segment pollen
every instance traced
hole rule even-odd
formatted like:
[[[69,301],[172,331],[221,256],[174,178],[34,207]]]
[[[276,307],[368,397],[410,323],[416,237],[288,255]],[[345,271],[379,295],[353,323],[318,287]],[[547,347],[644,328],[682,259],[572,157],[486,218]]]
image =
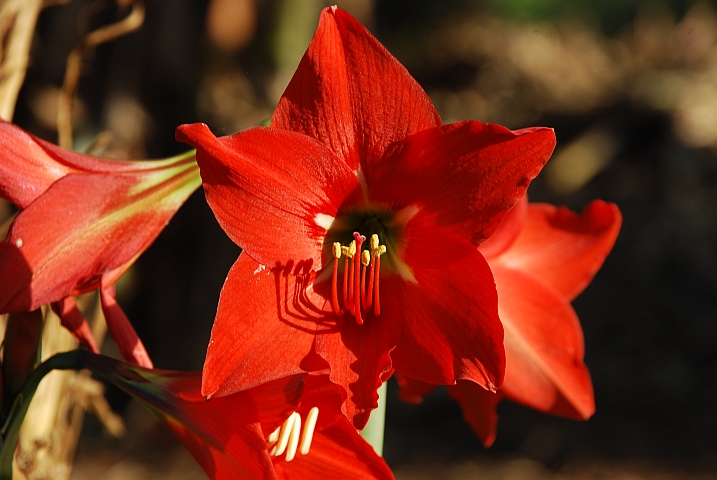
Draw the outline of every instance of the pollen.
[[[334,242],[332,248],[333,257],[337,259],[340,258],[342,254],[342,248],[339,242]]]
[[[309,410],[305,420],[303,432],[301,426],[301,415],[297,412],[293,412],[282,425],[275,430],[267,439],[267,446],[270,456],[280,456],[286,452],[285,459],[288,462],[295,458],[297,451],[304,456],[309,453],[318,417],[319,411],[318,407],[314,407]]]
[[[354,240],[347,246],[342,246],[337,242],[332,245],[332,251],[334,258],[332,282],[332,296],[331,303],[333,312],[337,315],[342,315],[346,309],[354,316],[357,324],[362,325],[364,321],[363,313],[372,311],[375,316],[380,316],[379,284],[380,268],[380,257],[387,252],[386,245],[381,245],[377,234],[372,234],[368,242],[368,249],[362,249],[367,238],[357,232],[353,233]],[[344,255],[343,269],[342,290],[343,309],[339,297],[339,259]]]
[[[371,251],[373,251],[377,248],[379,247],[379,239],[377,234],[373,234],[370,238],[370,247]]]

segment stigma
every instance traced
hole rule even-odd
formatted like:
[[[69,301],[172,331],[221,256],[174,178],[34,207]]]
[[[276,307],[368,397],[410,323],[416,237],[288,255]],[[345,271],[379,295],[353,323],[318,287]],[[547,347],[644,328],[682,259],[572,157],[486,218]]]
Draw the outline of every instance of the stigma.
[[[318,416],[319,411],[317,407],[312,407],[305,418],[303,431],[301,427],[301,417],[298,412],[293,412],[282,425],[275,430],[267,439],[267,446],[270,456],[279,456],[286,452],[285,460],[288,462],[294,459],[297,451],[304,456],[309,453]]]
[[[354,240],[346,247],[337,242],[333,244],[332,251],[334,259],[332,281],[332,309],[335,314],[341,316],[346,309],[353,315],[359,325],[363,324],[362,310],[368,312],[372,310],[375,316],[380,316],[380,307],[379,286],[381,255],[386,254],[386,245],[380,245],[378,234],[373,234],[369,240],[369,246],[367,250],[362,250],[366,237],[354,231]],[[339,262],[343,255],[344,259],[342,286],[342,294],[339,298]],[[340,299],[344,301],[342,309]]]

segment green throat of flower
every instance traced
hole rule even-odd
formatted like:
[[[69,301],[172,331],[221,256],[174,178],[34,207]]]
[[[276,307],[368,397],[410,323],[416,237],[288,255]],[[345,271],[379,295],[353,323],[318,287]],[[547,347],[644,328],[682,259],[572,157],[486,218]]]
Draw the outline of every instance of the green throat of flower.
[[[396,212],[382,208],[351,208],[335,218],[324,215],[317,215],[316,223],[325,228],[327,232],[324,248],[327,267],[332,269],[331,296],[331,304],[334,314],[341,316],[348,312],[354,317],[359,325],[364,324],[364,314],[372,314],[377,317],[381,312],[379,289],[381,269],[398,274],[407,281],[416,282],[409,267],[402,261],[400,253],[404,242],[404,228],[407,223],[418,211],[418,207],[410,206]],[[330,261],[332,266],[328,267]]]

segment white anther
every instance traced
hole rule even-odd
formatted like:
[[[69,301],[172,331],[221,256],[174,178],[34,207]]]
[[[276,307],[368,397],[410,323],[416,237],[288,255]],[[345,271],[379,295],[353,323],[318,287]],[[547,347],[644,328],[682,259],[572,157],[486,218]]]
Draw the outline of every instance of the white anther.
[[[288,462],[294,459],[298,450],[302,455],[306,455],[310,450],[311,444],[317,421],[319,411],[317,407],[314,407],[308,412],[304,426],[303,432],[301,426],[301,416],[296,412],[292,413],[283,424],[274,431],[267,439],[267,448],[270,448],[269,456],[279,456],[286,452],[285,460]]]
[[[291,428],[288,445],[287,447],[285,460],[288,462],[292,460],[295,456],[298,447],[301,434],[301,419],[300,415],[296,411],[291,415],[295,417],[294,421],[291,426]]]
[[[289,440],[289,436],[292,430],[292,426],[296,419],[295,414],[292,414],[283,424],[280,428],[280,432],[278,442],[271,451],[270,454],[272,456],[278,456],[284,453],[287,447]]]
[[[270,434],[267,440],[267,448],[271,447],[274,444],[278,441],[279,435],[281,430],[281,426],[280,426],[276,428],[276,430],[271,434]]]
[[[310,409],[310,410],[306,418],[303,430],[301,442],[299,449],[299,451],[303,456],[309,453],[314,432],[318,418],[319,410],[316,406]]]
[[[23,240],[19,238],[15,241],[15,246],[18,248],[22,247],[23,243]]]

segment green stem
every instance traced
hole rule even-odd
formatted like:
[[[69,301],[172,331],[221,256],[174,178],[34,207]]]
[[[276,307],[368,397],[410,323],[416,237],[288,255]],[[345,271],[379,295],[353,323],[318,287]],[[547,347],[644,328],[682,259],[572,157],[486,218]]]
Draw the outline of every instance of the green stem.
[[[384,439],[386,402],[387,388],[387,382],[384,382],[378,391],[379,396],[378,407],[372,412],[369,420],[366,426],[360,433],[363,438],[372,446],[378,455],[382,456]]]

